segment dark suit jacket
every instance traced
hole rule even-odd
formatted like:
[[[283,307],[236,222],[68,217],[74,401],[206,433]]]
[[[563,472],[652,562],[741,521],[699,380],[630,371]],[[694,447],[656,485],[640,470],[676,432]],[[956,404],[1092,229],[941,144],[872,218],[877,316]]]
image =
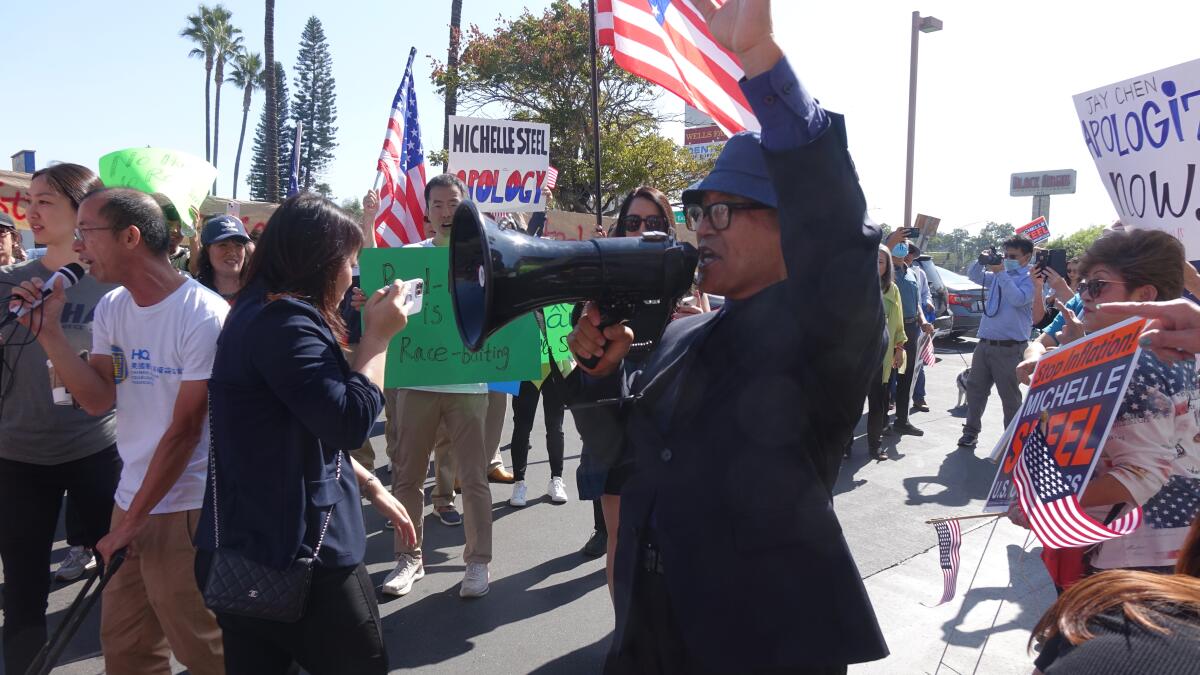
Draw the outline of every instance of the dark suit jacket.
[[[636,473],[623,489],[615,576],[616,626],[614,649],[620,649],[628,622],[639,544],[652,528],[662,555],[670,601],[691,658],[723,673],[762,667],[836,665],[880,659],[888,653],[864,587],[833,510],[832,491],[845,441],[859,416],[871,375],[880,362],[884,319],[877,277],[878,228],[864,223],[865,204],[847,148],[843,120],[835,114],[830,128],[808,146],[768,156],[777,195],[788,279],[742,301],[730,301],[718,312],[682,319],[669,325],[657,350],[635,372],[583,382],[585,395],[598,399],[626,396],[623,405],[576,410],[575,417],[618,416],[624,424],[625,452],[635,457]]]

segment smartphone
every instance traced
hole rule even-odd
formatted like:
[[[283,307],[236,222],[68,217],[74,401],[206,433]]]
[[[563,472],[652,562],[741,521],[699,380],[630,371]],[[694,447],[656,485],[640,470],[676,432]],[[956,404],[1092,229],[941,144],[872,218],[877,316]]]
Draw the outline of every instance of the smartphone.
[[[415,279],[403,282],[401,289],[401,305],[405,315],[410,316],[421,312],[423,305],[424,284],[422,279]]]
[[[905,228],[905,235],[907,238],[914,239],[918,238],[921,234],[920,228],[914,227]]]
[[[1039,269],[1051,268],[1065,280],[1069,282],[1069,276],[1067,270],[1067,255],[1065,249],[1040,250],[1037,255],[1036,266]]]

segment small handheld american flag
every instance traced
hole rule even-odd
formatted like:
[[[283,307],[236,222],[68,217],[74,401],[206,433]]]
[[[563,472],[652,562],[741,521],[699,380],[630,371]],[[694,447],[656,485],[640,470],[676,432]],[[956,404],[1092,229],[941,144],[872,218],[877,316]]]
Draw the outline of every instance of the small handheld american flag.
[[[553,190],[556,184],[559,173],[555,167],[549,165],[543,184],[545,188]]]
[[[1038,424],[1025,440],[1012,477],[1023,510],[1033,531],[1044,546],[1053,549],[1084,547],[1129,534],[1138,528],[1142,520],[1142,510],[1139,506],[1106,526],[1084,513],[1075,494],[1065,481],[1057,461],[1053,457],[1040,426]]]
[[[947,602],[953,598],[955,594],[960,560],[961,536],[961,528],[958,520],[947,520],[933,524],[938,538],[940,565],[943,575],[943,594],[940,600],[934,606],[938,606]]]
[[[376,242],[381,247],[396,247],[423,241],[425,205],[424,191],[426,186],[425,161],[419,126],[416,95],[413,80],[412,67],[417,49],[412,48],[402,80],[394,99],[382,149],[378,162],[378,170],[383,182],[379,190],[379,208],[375,221]]]

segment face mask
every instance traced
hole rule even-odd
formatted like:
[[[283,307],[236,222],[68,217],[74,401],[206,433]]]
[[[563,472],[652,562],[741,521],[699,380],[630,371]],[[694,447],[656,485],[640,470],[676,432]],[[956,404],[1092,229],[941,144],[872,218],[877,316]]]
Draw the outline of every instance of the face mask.
[[[1006,271],[1016,271],[1022,268],[1020,261],[1016,260],[1009,259],[1005,259],[1003,262]]]
[[[898,258],[902,258],[908,255],[908,245],[902,242],[895,245],[892,250],[892,255]]]

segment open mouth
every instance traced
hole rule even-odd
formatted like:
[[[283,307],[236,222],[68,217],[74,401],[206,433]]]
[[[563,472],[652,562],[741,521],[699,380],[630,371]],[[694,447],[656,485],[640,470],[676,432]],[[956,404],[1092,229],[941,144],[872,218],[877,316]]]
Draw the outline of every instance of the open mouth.
[[[698,266],[702,268],[715,261],[720,259],[720,256],[716,254],[713,250],[707,247],[699,247],[699,255]]]

